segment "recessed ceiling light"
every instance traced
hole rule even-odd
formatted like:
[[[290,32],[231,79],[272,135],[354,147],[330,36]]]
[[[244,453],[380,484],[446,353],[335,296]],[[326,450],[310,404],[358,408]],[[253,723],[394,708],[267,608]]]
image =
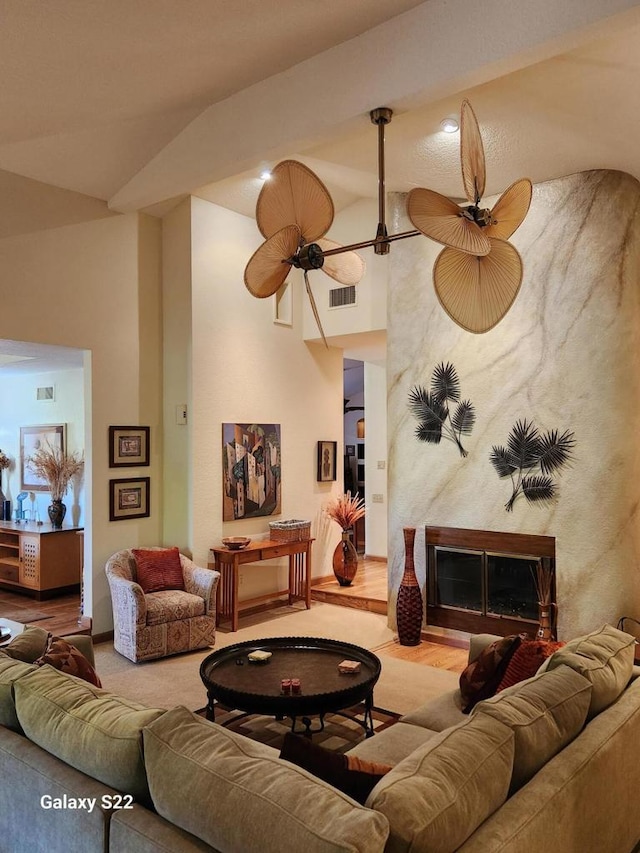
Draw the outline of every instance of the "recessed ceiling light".
[[[271,177],[271,173],[269,170],[265,170],[260,173],[260,179],[264,181],[269,180]]]
[[[446,118],[440,122],[440,126],[443,131],[447,133],[453,133],[457,132],[459,128],[459,124],[457,120],[453,118]]]

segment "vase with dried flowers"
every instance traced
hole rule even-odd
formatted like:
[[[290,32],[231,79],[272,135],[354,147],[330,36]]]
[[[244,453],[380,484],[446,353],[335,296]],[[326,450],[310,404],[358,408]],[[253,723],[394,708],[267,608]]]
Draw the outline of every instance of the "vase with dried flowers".
[[[10,467],[11,461],[9,457],[0,449],[0,520],[11,520],[11,506],[10,501],[6,500],[2,487],[2,472]]]
[[[39,447],[33,454],[27,457],[26,461],[31,471],[48,484],[52,502],[48,509],[48,513],[53,527],[57,529],[61,528],[66,511],[66,507],[62,500],[67,491],[72,479],[82,472],[84,462],[82,455],[75,452],[68,453],[59,448],[54,448],[47,442]]]
[[[546,640],[555,639],[555,627],[557,619],[557,604],[552,600],[553,592],[554,571],[546,562],[541,560],[531,570],[538,599],[539,627],[537,633],[537,638]]]
[[[351,492],[338,496],[328,504],[325,510],[326,515],[339,524],[342,530],[341,540],[336,547],[333,557],[333,571],[340,586],[350,586],[356,574],[358,565],[358,556],[350,537],[355,523],[364,516],[366,511],[364,501],[357,494],[352,497]]]
[[[2,487],[2,471],[9,468],[11,463],[10,458],[0,449],[0,501],[4,501],[5,498]]]

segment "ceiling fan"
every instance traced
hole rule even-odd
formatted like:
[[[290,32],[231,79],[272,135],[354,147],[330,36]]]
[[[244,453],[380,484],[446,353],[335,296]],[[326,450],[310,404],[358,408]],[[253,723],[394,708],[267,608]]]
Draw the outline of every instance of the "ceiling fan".
[[[492,209],[480,208],[486,180],[484,148],[475,114],[468,100],[464,100],[461,109],[460,138],[462,175],[465,194],[470,205],[462,207],[454,201],[432,190],[417,188],[410,192],[407,201],[407,210],[410,220],[420,232],[446,247],[436,259],[433,274],[435,290],[441,305],[454,322],[470,332],[481,333],[493,328],[505,315],[513,303],[521,286],[523,271],[520,255],[508,240],[523,221],[529,209],[532,193],[531,180],[524,178],[515,182],[501,195]]]
[[[409,195],[408,206],[409,217],[417,230],[388,235],[385,219],[385,185],[384,128],[391,120],[393,111],[383,106],[370,112],[371,121],[378,127],[378,224],[375,238],[343,247],[324,237],[333,222],[334,208],[330,194],[320,179],[303,164],[293,160],[282,161],[274,169],[270,180],[263,185],[256,206],[256,222],[265,240],[249,260],[244,275],[245,286],[257,299],[274,295],[284,282],[291,268],[303,269],[306,288],[317,325],[324,343],[328,346],[308,277],[309,270],[321,269],[344,285],[358,284],[366,266],[355,250],[373,246],[375,254],[387,254],[393,241],[423,234],[447,246],[438,257],[434,271],[436,292],[444,309],[455,322],[473,332],[487,331],[500,320],[515,299],[522,279],[522,265],[519,254],[507,241],[526,216],[531,197],[531,183],[526,179],[516,182],[504,193],[491,211],[478,208],[485,186],[484,152],[476,118],[467,100],[462,104],[461,145],[463,181],[470,206],[463,209],[453,200],[427,189],[413,189]]]
[[[321,269],[332,278],[345,285],[357,284],[364,273],[365,265],[359,255],[324,237],[333,222],[334,208],[330,194],[320,179],[302,163],[288,159],[278,164],[273,170],[270,178],[263,186],[258,198],[256,209],[256,221],[265,241],[252,256],[245,269],[244,280],[249,291],[259,299],[274,295],[284,282],[292,266],[303,269],[306,288],[317,325],[326,346],[326,340],[307,274],[310,269]],[[337,249],[338,254],[330,254]]]

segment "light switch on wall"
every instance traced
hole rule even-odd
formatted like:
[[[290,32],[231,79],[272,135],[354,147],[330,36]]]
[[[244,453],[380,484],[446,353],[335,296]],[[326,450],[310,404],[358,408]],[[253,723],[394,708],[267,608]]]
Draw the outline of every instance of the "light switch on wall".
[[[384,499],[383,494],[379,494],[376,493],[372,494],[372,501],[376,503],[383,503]]]
[[[384,460],[378,460],[377,463],[377,469],[380,470],[384,470],[386,467],[386,461]]]
[[[177,404],[176,407],[176,425],[187,425],[187,404]]]

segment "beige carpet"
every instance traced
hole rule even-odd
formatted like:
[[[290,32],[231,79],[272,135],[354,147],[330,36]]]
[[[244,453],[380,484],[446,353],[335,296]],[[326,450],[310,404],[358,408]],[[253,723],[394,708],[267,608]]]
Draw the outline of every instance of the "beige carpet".
[[[279,636],[325,637],[353,643],[374,651],[394,638],[383,615],[313,601],[311,610],[283,606],[240,620],[240,630],[236,632],[220,629],[216,636],[216,648],[247,640]],[[136,665],[115,652],[111,643],[96,645],[96,667],[105,689],[153,707],[168,708],[181,704],[194,711],[206,705],[206,692],[199,676],[199,664],[210,651],[206,649]],[[407,713],[433,697],[457,686],[459,677],[457,673],[396,659],[379,652],[382,665],[381,676],[374,690],[374,702],[377,707],[402,714]]]

